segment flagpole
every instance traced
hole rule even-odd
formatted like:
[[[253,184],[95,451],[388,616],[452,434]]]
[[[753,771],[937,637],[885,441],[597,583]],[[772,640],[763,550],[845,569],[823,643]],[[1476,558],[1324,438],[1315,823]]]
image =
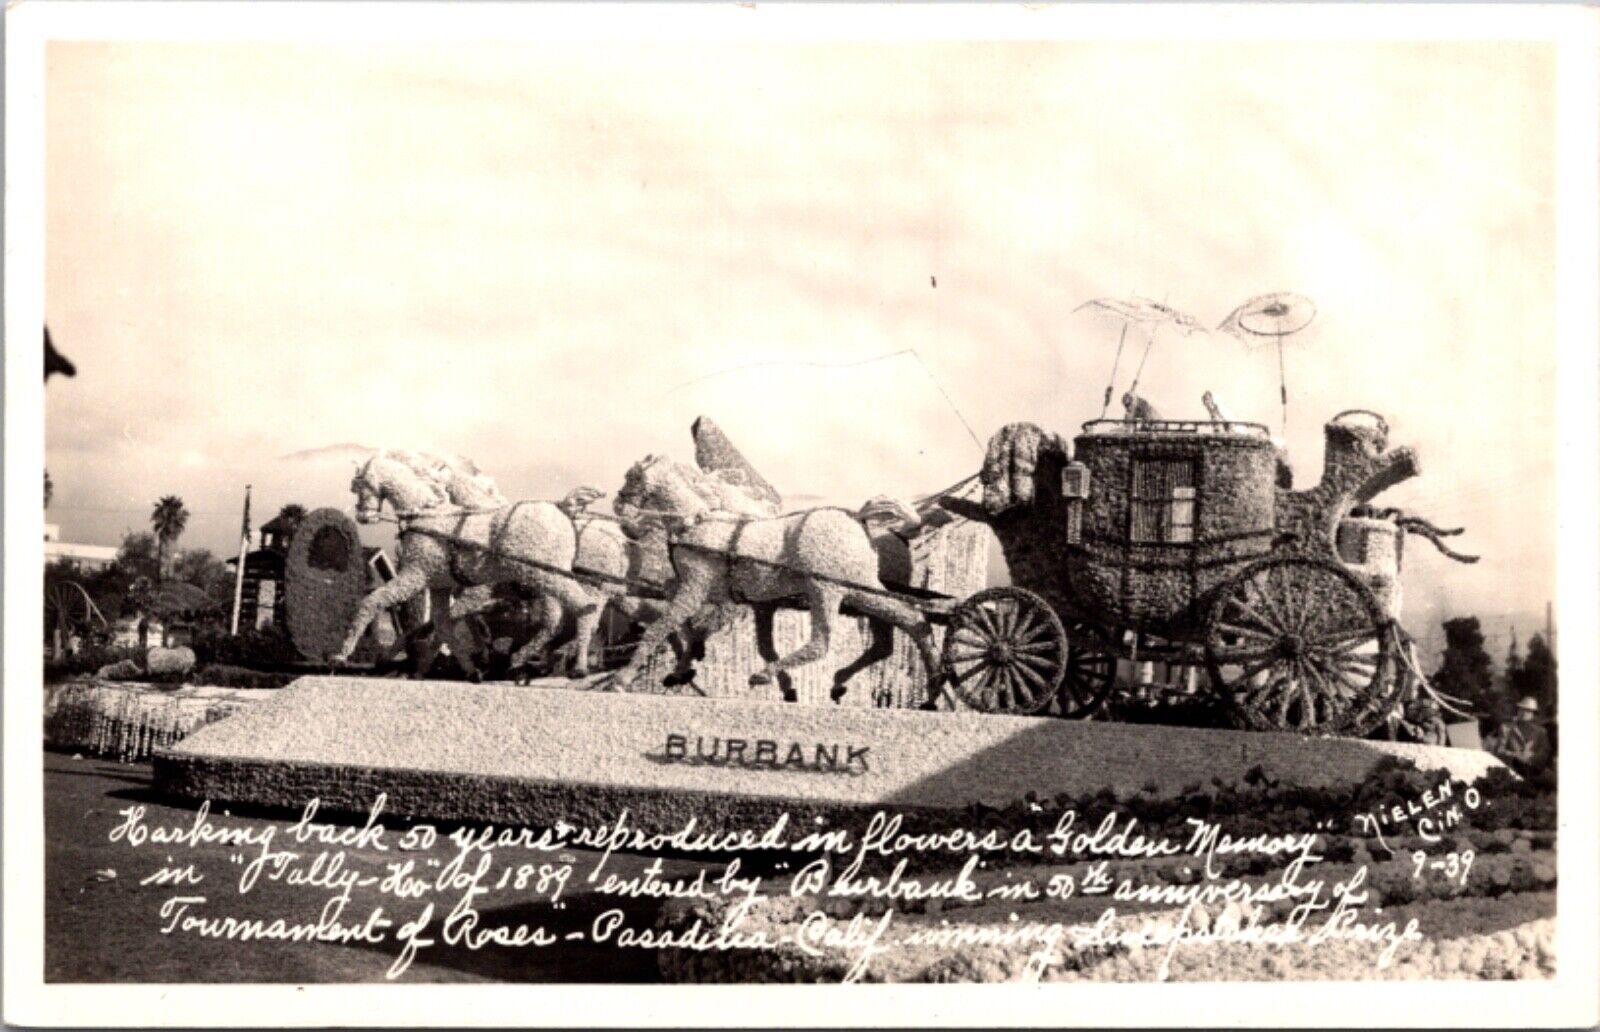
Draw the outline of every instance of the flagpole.
[[[244,504],[240,545],[238,555],[230,629],[230,635],[237,636],[242,603],[242,593],[250,531],[249,522],[251,485],[247,484]]]
[[[1287,395],[1285,367],[1283,345],[1283,334],[1276,335],[1276,339],[1280,370],[1280,394],[1282,413],[1282,434],[1286,440],[1287,434]]]

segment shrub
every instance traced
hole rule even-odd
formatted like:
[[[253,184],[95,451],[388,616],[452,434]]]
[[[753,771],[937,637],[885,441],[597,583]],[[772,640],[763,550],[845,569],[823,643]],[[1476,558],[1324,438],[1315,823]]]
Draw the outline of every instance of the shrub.
[[[128,659],[138,663],[140,652],[137,648],[118,647],[102,644],[86,645],[75,653],[48,659],[44,665],[44,683],[56,683],[75,677],[94,674],[103,668]]]
[[[295,679],[295,674],[256,671],[237,666],[222,664],[213,664],[200,669],[189,678],[190,682],[197,685],[247,689],[273,689],[283,687]]]
[[[134,659],[124,659],[99,668],[95,673],[96,678],[108,680],[144,680],[146,676],[143,667]]]
[[[150,648],[145,656],[145,665],[151,675],[158,677],[181,677],[195,668],[196,662],[196,655],[190,648]]]
[[[208,666],[216,664],[257,669],[271,669],[298,662],[301,657],[284,628],[273,626],[262,629],[247,629],[236,635],[228,635],[225,630],[208,630],[196,636],[192,644],[199,666]]]

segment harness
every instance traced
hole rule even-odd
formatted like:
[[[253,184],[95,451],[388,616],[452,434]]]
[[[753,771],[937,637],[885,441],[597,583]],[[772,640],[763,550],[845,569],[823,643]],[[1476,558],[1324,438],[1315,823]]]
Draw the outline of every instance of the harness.
[[[473,586],[476,582],[461,567],[461,551],[467,549],[486,554],[489,559],[511,560],[537,566],[547,565],[509,555],[500,548],[517,509],[528,502],[518,501],[507,506],[491,508],[462,508],[452,512],[438,512],[426,510],[395,511],[393,519],[400,535],[415,533],[464,548],[446,548],[449,576],[458,586]],[[497,526],[491,522],[489,541],[481,546],[464,536],[468,521],[473,515],[505,512],[506,516]],[[457,517],[453,534],[415,525],[419,521],[426,518],[440,518],[453,515]],[[376,518],[384,519],[380,511]]]
[[[752,604],[751,600],[740,596],[735,575],[739,563],[791,574],[804,578],[839,584],[855,590],[887,597],[898,597],[895,593],[845,581],[818,573],[798,570],[779,562],[740,554],[739,546],[743,533],[751,523],[790,516],[800,516],[794,533],[803,531],[805,523],[815,513],[832,509],[849,515],[849,511],[841,508],[824,506],[776,517],[754,517],[712,513],[701,516],[696,522],[707,520],[731,521],[736,524],[726,548],[717,548],[674,540],[672,534],[668,534],[667,553],[675,579],[682,579],[674,552],[679,549],[719,558],[724,562],[728,601],[735,604]]]
[[[852,591],[915,605],[921,600],[913,595],[851,581],[813,571],[799,570],[777,561],[736,554],[744,531],[750,523],[799,516],[801,529],[805,521],[817,512],[832,510],[854,515],[843,507],[823,506],[775,517],[758,517],[706,511],[689,520],[674,513],[658,513],[692,525],[708,521],[731,522],[736,524],[726,550],[680,541],[667,530],[666,555],[675,579],[681,578],[676,553],[678,549],[720,558],[725,565],[729,602],[750,605],[749,600],[739,597],[733,576],[739,563],[844,587]],[[379,512],[372,515],[375,520],[395,523],[401,534],[414,533],[498,559],[595,586],[621,585],[640,597],[664,599],[668,596],[668,586],[576,567],[566,568],[501,551],[495,538],[483,545],[433,528],[415,525],[422,519],[457,515],[457,531],[464,527],[467,516],[498,512],[531,503],[521,500],[508,506],[485,509],[459,509],[450,513],[425,510],[397,510],[392,517]],[[474,582],[462,574],[454,547],[449,550],[449,573],[459,584],[470,585]],[[583,514],[591,519],[612,520],[603,514]],[[499,528],[502,537],[510,523],[509,517]],[[644,515],[658,515],[654,510],[637,510]]]
[[[460,585],[473,586],[475,582],[462,571],[456,549],[461,549],[483,554],[488,558],[514,564],[558,576],[594,587],[622,586],[639,597],[661,599],[667,598],[667,586],[648,581],[631,579],[574,565],[569,568],[502,551],[496,538],[483,544],[438,529],[415,525],[420,519],[454,514],[408,511],[389,516],[379,513],[375,518],[381,521],[396,523],[400,534],[415,534],[434,539],[447,545],[448,574]],[[523,501],[506,507],[462,511],[457,529],[463,528],[467,516],[487,512],[497,512],[530,503]],[[501,526],[501,537],[507,531],[510,522],[509,517]],[[596,519],[607,520],[605,516],[597,514]]]

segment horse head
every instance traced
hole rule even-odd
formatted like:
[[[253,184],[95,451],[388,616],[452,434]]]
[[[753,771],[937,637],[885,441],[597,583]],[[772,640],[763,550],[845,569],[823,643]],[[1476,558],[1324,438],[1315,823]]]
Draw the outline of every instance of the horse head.
[[[355,519],[358,523],[368,524],[376,521],[382,506],[384,498],[382,488],[374,483],[370,475],[372,465],[378,456],[374,456],[362,464],[358,465],[350,485],[350,490],[356,497]]]
[[[569,492],[557,505],[571,517],[575,517],[586,510],[595,501],[604,496],[605,492],[591,486],[580,486]]]
[[[628,472],[613,502],[613,511],[627,528],[638,528],[653,522],[676,524],[691,520],[708,510],[710,506],[679,464],[664,457],[651,454],[639,461]]]
[[[417,475],[408,464],[380,451],[359,468],[351,483],[351,489],[357,499],[355,519],[360,523],[377,522],[383,502],[387,501],[400,513],[409,513],[441,507],[450,504],[450,498],[441,487]]]

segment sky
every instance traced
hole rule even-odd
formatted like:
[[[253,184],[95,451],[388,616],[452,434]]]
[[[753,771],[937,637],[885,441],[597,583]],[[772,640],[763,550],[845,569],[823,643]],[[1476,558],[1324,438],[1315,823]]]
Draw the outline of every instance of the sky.
[[[1529,635],[1555,592],[1555,83],[1553,50],[1541,44],[1071,42],[449,45],[53,43],[46,53],[46,319],[79,371],[47,388],[46,460],[63,540],[114,545],[171,492],[194,513],[181,544],[234,551],[244,484],[253,484],[257,525],[284,503],[350,508],[351,443],[467,454],[515,498],[557,498],[580,483],[611,491],[646,452],[692,458],[691,420],[709,414],[774,485],[795,503],[928,494],[978,470],[982,441],[1006,423],[1028,419],[1069,436],[1100,412],[1122,325],[1081,305],[1095,297],[1149,295],[1214,326],[1249,296],[1288,289],[1314,299],[1318,318],[1285,347],[1289,448],[1301,487],[1321,469],[1321,424],[1345,408],[1376,409],[1421,456],[1423,475],[1382,498],[1468,532],[1454,543],[1484,561],[1460,567],[1417,540],[1406,552],[1407,624],[1425,640],[1439,617],[1469,613]],[[1138,390],[1167,416],[1201,418],[1207,388],[1236,415],[1279,427],[1277,355],[1225,336],[1159,333],[1143,361]],[[1146,347],[1135,333],[1122,353],[1115,393],[1125,391]]]

